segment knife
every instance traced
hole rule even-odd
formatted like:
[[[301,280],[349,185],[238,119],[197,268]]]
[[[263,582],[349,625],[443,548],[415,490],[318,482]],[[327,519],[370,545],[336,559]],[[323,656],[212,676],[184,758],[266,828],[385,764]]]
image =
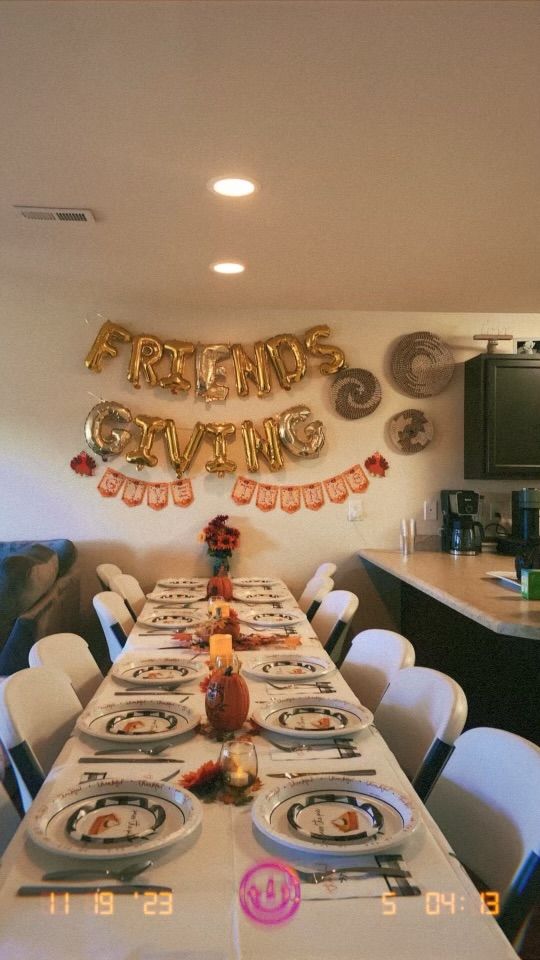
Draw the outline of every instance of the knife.
[[[356,769],[353,770],[313,771],[315,770],[290,773],[273,773],[261,774],[261,776],[276,778],[295,778],[305,776],[316,777],[320,775],[329,775],[340,776],[344,774],[362,776],[369,776],[377,774],[375,769]]]
[[[172,893],[172,888],[159,884],[133,884],[103,884],[81,885],[64,884],[48,885],[25,885],[18,887],[17,896],[26,897],[56,894],[82,894],[99,893],[130,894],[152,892],[159,893],[163,892]]]
[[[77,763],[99,763],[106,766],[110,763],[135,763],[139,764],[162,763],[181,763],[186,761],[178,758],[151,757],[149,758],[142,757],[136,758],[119,758],[109,756],[102,758],[94,755],[90,757],[80,757]]]

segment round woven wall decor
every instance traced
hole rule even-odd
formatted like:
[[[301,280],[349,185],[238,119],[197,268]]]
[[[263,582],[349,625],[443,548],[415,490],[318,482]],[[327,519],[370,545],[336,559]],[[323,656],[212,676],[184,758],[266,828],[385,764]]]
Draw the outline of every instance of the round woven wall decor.
[[[435,335],[425,331],[414,333],[401,338],[394,351],[391,360],[392,375],[399,386],[407,395],[415,397],[425,397],[437,394],[445,388],[451,379],[455,365],[453,356],[449,348]]]
[[[421,410],[413,409],[406,409],[397,414],[390,420],[389,427],[390,438],[395,447],[401,452],[407,454],[415,454],[424,449],[432,441],[434,432],[432,423]]]
[[[380,402],[382,394],[379,380],[369,371],[362,369],[352,369],[346,368],[336,375],[331,388],[331,396],[337,413],[348,419],[357,419],[371,414],[376,408]]]

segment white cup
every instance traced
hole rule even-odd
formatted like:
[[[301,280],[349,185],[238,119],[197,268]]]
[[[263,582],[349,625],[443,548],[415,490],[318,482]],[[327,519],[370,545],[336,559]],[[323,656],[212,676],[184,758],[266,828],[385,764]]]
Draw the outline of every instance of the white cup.
[[[416,534],[416,520],[413,518],[403,518],[400,522],[400,551],[402,555],[406,556],[414,553]]]

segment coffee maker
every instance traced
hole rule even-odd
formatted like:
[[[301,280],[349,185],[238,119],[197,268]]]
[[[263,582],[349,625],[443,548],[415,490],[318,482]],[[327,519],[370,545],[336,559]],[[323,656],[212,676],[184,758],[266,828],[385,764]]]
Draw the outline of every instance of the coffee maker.
[[[443,552],[447,552],[457,556],[462,555],[468,556],[475,555],[481,552],[481,546],[484,535],[483,527],[477,520],[480,502],[480,494],[470,490],[441,490],[442,527],[441,532],[441,548]]]

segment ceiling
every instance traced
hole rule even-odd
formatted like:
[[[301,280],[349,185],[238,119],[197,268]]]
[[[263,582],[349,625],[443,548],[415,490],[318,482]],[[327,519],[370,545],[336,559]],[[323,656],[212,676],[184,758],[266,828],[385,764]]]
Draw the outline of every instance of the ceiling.
[[[540,3],[517,0],[365,0],[190,0],[74,0],[0,0],[0,126],[2,138],[0,192],[0,281],[34,286],[45,296],[91,299],[99,307],[122,301],[160,309],[204,308],[540,312]],[[13,208],[17,204],[91,208],[97,221],[91,224],[25,221]],[[254,198],[233,201],[214,196],[205,184],[219,174],[253,176],[262,186]],[[244,260],[248,267],[241,277],[218,277],[209,271],[211,261],[233,258]]]

